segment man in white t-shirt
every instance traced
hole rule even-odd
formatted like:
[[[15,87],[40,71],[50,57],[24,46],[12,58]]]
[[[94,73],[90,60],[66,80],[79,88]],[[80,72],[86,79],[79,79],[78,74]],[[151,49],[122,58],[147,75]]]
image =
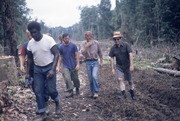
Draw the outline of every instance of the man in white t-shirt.
[[[58,92],[56,88],[56,67],[58,60],[59,56],[58,52],[58,48],[53,38],[47,35],[43,34],[41,34],[41,28],[39,23],[34,21],[28,24],[28,30],[30,31],[32,38],[29,42],[27,47],[28,53],[29,51],[28,58],[28,67],[30,67],[34,61],[34,89],[36,97],[36,101],[37,103],[38,109],[36,113],[42,115],[46,113],[45,96],[45,91],[47,91],[48,92],[50,97],[55,101],[56,107],[56,113],[58,114],[60,113],[60,109],[59,98]]]

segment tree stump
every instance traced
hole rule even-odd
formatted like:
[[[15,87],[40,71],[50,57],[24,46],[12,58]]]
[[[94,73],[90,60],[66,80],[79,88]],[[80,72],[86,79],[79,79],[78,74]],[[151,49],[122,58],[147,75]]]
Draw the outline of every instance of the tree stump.
[[[8,101],[9,103],[8,98],[7,89],[8,81],[6,80],[0,82],[0,88],[1,86],[0,91],[0,116],[3,112],[3,108],[7,106],[8,106]]]
[[[15,61],[15,58],[12,56],[0,56],[0,82],[4,80],[7,80],[11,83],[16,83],[18,79],[17,73],[17,69]]]

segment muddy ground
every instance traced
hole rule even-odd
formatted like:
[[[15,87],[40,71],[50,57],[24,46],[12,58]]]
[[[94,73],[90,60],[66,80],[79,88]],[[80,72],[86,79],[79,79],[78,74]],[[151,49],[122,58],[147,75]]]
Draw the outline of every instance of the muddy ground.
[[[26,121],[24,120],[33,121],[42,121],[40,120],[47,121],[143,121],[147,120],[160,121],[176,121],[180,120],[180,78],[161,74],[151,71],[145,71],[136,69],[133,73],[133,79],[135,83],[136,87],[137,100],[131,100],[130,96],[127,88],[127,98],[123,100],[116,98],[119,94],[120,90],[119,90],[117,81],[115,79],[111,74],[110,64],[105,64],[100,70],[99,74],[100,80],[99,79],[100,87],[99,98],[95,99],[90,98],[90,94],[89,85],[85,69],[85,64],[82,64],[81,69],[79,72],[79,76],[81,83],[81,90],[80,88],[81,94],[78,96],[74,96],[74,98],[65,98],[66,92],[64,92],[65,84],[62,80],[60,72],[58,75],[58,81],[57,86],[59,91],[61,95],[61,100],[62,110],[60,115],[54,115],[54,105],[53,101],[50,101],[49,106],[51,113],[48,117],[40,117],[35,115],[36,104],[34,98],[34,94],[32,100],[28,105],[24,103],[20,104],[23,111],[22,111],[16,115],[21,115],[21,118],[9,117],[8,120],[19,120]]]
[[[110,65],[107,58],[105,64],[99,71],[99,80],[100,88],[99,97],[96,99],[92,99],[90,96],[89,81],[88,81],[85,67],[85,63],[82,64],[79,73],[79,77],[81,84],[80,93],[81,94],[72,98],[65,98],[66,94],[65,89],[65,84],[62,78],[61,73],[57,73],[57,87],[59,92],[61,96],[61,103],[62,109],[60,115],[55,115],[54,110],[55,106],[52,100],[49,101],[50,115],[43,117],[37,116],[35,113],[36,108],[35,97],[33,93],[30,89],[19,86],[13,86],[9,87],[9,93],[13,96],[10,96],[11,100],[7,101],[9,105],[5,108],[0,118],[0,120],[11,121],[180,121],[180,77],[175,77],[164,74],[157,73],[151,70],[142,70],[136,68],[132,74],[132,78],[135,84],[135,90],[137,97],[135,101],[131,99],[127,89],[127,98],[123,100],[117,98],[120,92],[118,83],[115,79],[111,72]],[[107,55],[109,50],[109,45],[104,45],[103,54]]]

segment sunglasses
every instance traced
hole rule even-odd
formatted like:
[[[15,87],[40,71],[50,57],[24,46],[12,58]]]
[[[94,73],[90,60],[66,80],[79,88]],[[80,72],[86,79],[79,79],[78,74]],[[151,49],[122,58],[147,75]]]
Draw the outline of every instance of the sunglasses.
[[[112,40],[117,41],[115,40],[120,40],[122,38],[115,38]]]

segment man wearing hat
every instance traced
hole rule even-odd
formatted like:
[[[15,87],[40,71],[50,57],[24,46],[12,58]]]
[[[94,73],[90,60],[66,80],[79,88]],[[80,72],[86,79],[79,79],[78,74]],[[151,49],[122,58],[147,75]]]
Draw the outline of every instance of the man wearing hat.
[[[130,88],[129,93],[130,91],[131,97],[134,101],[136,98],[133,89],[134,89],[134,85],[131,79],[131,71],[135,70],[134,69],[133,62],[133,57],[132,50],[130,46],[127,42],[124,42],[121,40],[123,36],[121,34],[119,31],[115,31],[113,36],[113,40],[115,43],[112,47],[110,51],[109,55],[111,58],[111,63],[112,73],[115,74],[114,59],[115,57],[116,59],[116,70],[117,80],[118,80],[120,84],[120,88],[121,92],[119,96],[117,97],[121,99],[126,98],[125,87],[125,85],[124,80],[128,81]]]

